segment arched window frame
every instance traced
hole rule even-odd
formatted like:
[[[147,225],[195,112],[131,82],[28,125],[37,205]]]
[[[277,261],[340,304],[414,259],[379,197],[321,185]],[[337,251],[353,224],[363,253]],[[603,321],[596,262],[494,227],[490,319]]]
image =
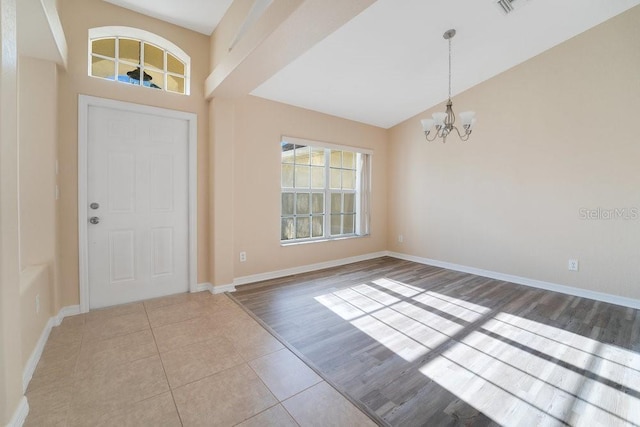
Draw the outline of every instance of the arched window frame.
[[[189,55],[176,45],[170,41],[158,35],[145,30],[131,27],[119,26],[103,26],[89,29],[88,48],[88,75],[92,77],[92,42],[97,39],[110,38],[123,38],[135,40],[153,45],[163,50],[165,57],[165,70],[163,71],[164,79],[162,90],[167,92],[166,85],[166,77],[169,72],[167,71],[166,58],[167,53],[171,54],[185,64],[185,72],[184,76],[185,82],[185,91],[184,95],[190,95],[191,60]],[[116,42],[115,69],[117,74],[119,60]],[[144,61],[140,61],[141,73],[144,73]],[[175,92],[168,91],[172,93],[179,93]]]

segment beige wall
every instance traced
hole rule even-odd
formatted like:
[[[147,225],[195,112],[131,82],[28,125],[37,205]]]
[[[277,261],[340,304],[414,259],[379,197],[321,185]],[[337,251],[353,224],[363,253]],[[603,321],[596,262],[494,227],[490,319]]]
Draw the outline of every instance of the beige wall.
[[[60,14],[69,49],[68,70],[59,73],[59,159],[60,171],[59,178],[61,191],[59,221],[62,296],[60,306],[79,304],[78,277],[77,192],[77,99],[79,94],[83,94],[196,113],[198,120],[198,282],[208,282],[208,138],[208,106],[204,98],[203,89],[209,66],[209,37],[120,8],[99,0],[60,0]],[[175,43],[191,57],[191,96],[185,96],[93,78],[87,76],[87,51],[88,29],[108,25],[128,26],[150,31]]]
[[[17,81],[16,74],[17,62],[16,19],[15,0],[0,0],[0,82],[0,424],[5,425],[11,418],[22,396],[22,386],[21,382],[22,368],[20,337],[21,331],[19,300],[18,194],[17,119]]]
[[[212,108],[212,150],[214,226],[211,238],[214,242],[222,237],[221,245],[214,243],[214,269],[215,285],[228,284],[235,278],[386,250],[387,146],[387,132],[382,129],[254,97],[248,96],[234,102],[216,99]],[[373,150],[372,215],[372,234],[368,237],[282,247],[280,243],[280,143],[282,135],[365,148]],[[239,263],[239,251],[247,251],[247,262]]]
[[[21,274],[20,278],[22,362],[24,368],[49,318],[54,314],[53,310],[56,285],[57,255],[56,230],[56,210],[55,189],[56,181],[55,164],[57,153],[57,71],[55,63],[20,56],[18,73],[19,87],[18,99],[19,145],[19,168],[20,254]],[[39,300],[39,310],[36,309],[36,296]]]
[[[433,109],[390,129],[389,189],[389,249],[407,254],[633,298],[640,299],[640,265],[637,260],[640,237],[640,220],[580,220],[580,208],[640,208],[638,161],[640,154],[636,126],[640,105],[640,6],[455,97],[454,111],[473,109],[477,112],[478,124],[470,140],[464,144],[454,137],[445,144],[425,142],[418,118],[431,116]],[[580,272],[568,272],[567,263],[571,257],[580,260]],[[397,243],[398,234],[404,234],[404,244]]]
[[[24,372],[28,361],[34,351],[47,323],[53,314],[50,308],[53,297],[52,293],[53,289],[51,263],[28,267],[22,270],[20,276],[20,316],[21,338],[21,350],[22,364],[20,372]],[[40,308],[37,312],[35,300],[39,296],[40,304]]]
[[[234,130],[234,107],[232,102],[220,99],[213,99],[210,105],[210,117],[209,122],[211,139],[210,144],[210,157],[209,162],[211,194],[209,216],[210,214],[211,233],[209,238],[210,246],[210,275],[211,283],[215,285],[224,285],[232,283],[234,276],[234,231],[233,227],[234,221],[233,202],[235,190],[234,185],[234,153],[235,149]]]
[[[19,142],[20,220],[21,267],[51,262],[54,258],[55,246],[56,211],[55,190],[56,181],[55,166],[57,154],[57,77],[56,65],[50,62],[26,57],[20,57],[19,64]]]

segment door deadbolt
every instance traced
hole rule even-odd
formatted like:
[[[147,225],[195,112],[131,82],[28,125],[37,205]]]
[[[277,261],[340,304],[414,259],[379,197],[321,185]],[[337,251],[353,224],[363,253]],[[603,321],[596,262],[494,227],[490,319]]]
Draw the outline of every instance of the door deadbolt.
[[[100,205],[98,203],[94,202],[90,204],[90,208],[95,210],[99,208]]]
[[[95,216],[89,219],[89,222],[92,224],[98,224],[100,221],[99,217]]]

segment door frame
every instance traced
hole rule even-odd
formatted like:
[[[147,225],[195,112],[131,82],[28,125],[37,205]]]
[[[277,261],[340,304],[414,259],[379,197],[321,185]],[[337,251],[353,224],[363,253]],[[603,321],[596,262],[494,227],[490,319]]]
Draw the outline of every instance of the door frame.
[[[178,111],[80,94],[78,100],[78,227],[79,261],[79,282],[80,312],[85,313],[89,311],[90,304],[89,281],[88,224],[88,170],[88,119],[89,107],[102,107],[137,113],[159,116],[175,119],[186,120],[188,124],[188,163],[187,167],[188,179],[188,282],[189,292],[197,292],[197,147],[197,114]]]

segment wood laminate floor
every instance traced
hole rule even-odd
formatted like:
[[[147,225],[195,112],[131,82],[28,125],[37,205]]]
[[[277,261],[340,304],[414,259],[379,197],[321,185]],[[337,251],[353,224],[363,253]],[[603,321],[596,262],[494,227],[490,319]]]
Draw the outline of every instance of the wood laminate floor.
[[[328,381],[334,384],[381,423],[395,426],[572,425],[597,426],[640,425],[640,311],[628,308],[396,259],[384,258],[239,287],[232,296],[281,338]]]

